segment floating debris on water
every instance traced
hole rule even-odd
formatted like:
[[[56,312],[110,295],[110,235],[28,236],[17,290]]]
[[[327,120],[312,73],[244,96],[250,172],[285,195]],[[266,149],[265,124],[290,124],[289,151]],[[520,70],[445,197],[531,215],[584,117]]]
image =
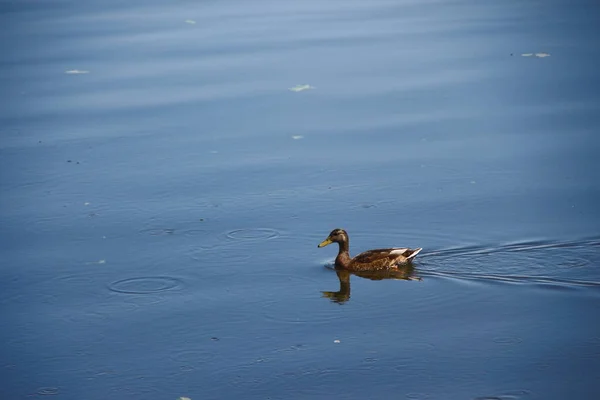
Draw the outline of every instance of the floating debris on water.
[[[196,24],[196,21],[194,20],[189,19],[184,21],[186,22],[184,23],[191,24]]]
[[[305,137],[301,135],[295,135],[291,137],[293,138],[291,139],[298,140],[302,139]]]
[[[549,57],[550,55],[549,53],[541,52],[537,53],[525,53],[521,54],[521,56],[526,57],[532,57],[534,56],[538,58],[542,58]]]
[[[338,344],[342,342],[338,339],[337,339],[333,341],[335,342],[334,343]]]
[[[64,72],[67,74],[87,74],[91,72],[86,70],[81,70],[75,69],[73,70],[68,70]]]
[[[180,397],[176,400],[192,400],[188,397]]]
[[[310,85],[307,84],[303,85],[297,85],[288,89],[291,91],[296,92],[300,92],[306,90],[314,89],[316,88]]]
[[[99,264],[97,265],[106,264],[106,260],[102,259],[104,260],[100,260],[92,262],[87,262],[86,265],[94,265]]]

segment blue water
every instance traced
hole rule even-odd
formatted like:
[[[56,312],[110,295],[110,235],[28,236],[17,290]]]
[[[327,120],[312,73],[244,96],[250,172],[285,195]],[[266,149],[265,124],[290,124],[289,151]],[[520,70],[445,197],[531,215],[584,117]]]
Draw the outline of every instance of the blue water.
[[[116,399],[307,399],[592,399],[600,393],[600,162],[599,113],[600,9],[596,2],[522,1],[265,1],[89,2],[20,0],[0,2],[2,106],[0,110],[0,374],[5,398]],[[390,246],[422,247],[409,280],[340,275],[330,268],[336,249],[315,247],[334,227],[348,230],[352,253]]]

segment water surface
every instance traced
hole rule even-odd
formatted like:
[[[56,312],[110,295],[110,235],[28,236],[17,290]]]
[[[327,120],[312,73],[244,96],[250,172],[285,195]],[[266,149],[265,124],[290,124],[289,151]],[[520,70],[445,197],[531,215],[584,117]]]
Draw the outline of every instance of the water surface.
[[[594,2],[360,1],[333,2],[233,1],[220,2],[4,1],[0,5],[3,56],[0,65],[4,104],[0,112],[0,305],[2,312],[0,359],[5,396],[12,398],[113,399],[331,398],[478,399],[590,399],[600,394],[600,195],[597,127],[600,122],[600,82],[598,76],[600,11]],[[335,248],[315,248],[337,226],[350,232],[352,253],[388,246],[425,247],[409,274],[385,279],[338,274],[330,268]],[[521,55],[547,52],[547,58]],[[307,84],[302,92],[288,89]]]

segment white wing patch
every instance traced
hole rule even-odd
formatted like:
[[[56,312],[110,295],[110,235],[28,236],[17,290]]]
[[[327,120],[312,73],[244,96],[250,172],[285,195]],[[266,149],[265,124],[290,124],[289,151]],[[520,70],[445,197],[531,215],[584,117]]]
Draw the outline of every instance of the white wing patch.
[[[396,254],[401,255],[409,249],[407,248],[395,248],[389,253],[392,254]]]
[[[417,249],[409,256],[406,258],[410,259],[414,258],[422,249],[423,248],[419,248]]]

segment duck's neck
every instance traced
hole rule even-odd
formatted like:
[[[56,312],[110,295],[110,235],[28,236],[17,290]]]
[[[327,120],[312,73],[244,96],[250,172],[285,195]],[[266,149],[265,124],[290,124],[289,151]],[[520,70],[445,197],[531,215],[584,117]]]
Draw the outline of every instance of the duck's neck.
[[[339,246],[339,249],[338,254],[335,261],[335,265],[338,267],[346,268],[350,262],[351,258],[349,254],[349,243],[347,240],[342,242],[338,242]]]

